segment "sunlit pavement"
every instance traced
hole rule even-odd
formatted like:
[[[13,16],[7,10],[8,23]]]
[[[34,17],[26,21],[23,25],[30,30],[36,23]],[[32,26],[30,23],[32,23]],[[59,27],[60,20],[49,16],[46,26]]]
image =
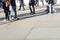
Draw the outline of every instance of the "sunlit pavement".
[[[13,22],[5,24],[0,25],[0,40],[60,40],[60,20],[59,16],[60,18],[60,13],[56,13],[52,14],[48,14],[37,16],[32,17],[20,20]],[[34,13],[34,15],[35,15],[35,14]]]

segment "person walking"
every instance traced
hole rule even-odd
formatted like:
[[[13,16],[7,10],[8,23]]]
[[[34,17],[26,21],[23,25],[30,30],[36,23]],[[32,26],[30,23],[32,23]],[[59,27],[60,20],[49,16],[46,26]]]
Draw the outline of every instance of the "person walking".
[[[24,11],[25,10],[24,5],[24,0],[19,0],[20,2],[20,6],[19,10],[21,10],[22,7]]]
[[[43,6],[44,4],[44,0],[41,0],[42,4]]]
[[[35,14],[35,9],[34,4],[35,6],[35,0],[29,0],[29,4],[30,14],[33,14],[31,13]]]
[[[49,6],[47,5],[45,12],[48,13],[49,13]],[[45,0],[48,5],[49,1],[50,0]]]
[[[39,6],[39,0],[35,0],[35,1],[36,4],[34,5]]]
[[[4,21],[9,21],[9,16],[10,12],[9,8],[10,4],[9,0],[2,0],[4,12],[5,13],[5,17]]]
[[[15,19],[17,19],[17,14],[16,9],[16,5],[15,1],[17,0],[10,0],[10,3],[15,14],[13,15],[15,15],[14,18]]]
[[[54,0],[49,0],[49,4],[48,2],[49,6],[49,13],[52,13],[53,11]]]
[[[46,0],[47,4],[48,2],[47,9],[45,10],[47,13],[51,13],[49,14],[56,12],[53,6],[55,5],[53,4],[57,4],[53,1],[55,0]]]

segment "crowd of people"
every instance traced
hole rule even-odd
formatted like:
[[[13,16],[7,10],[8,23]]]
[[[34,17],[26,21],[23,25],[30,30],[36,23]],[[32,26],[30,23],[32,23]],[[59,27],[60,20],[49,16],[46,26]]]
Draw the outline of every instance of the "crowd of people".
[[[5,15],[5,17],[4,21],[10,21],[10,15],[11,11],[9,9],[10,5],[11,5],[14,12],[14,17],[13,15],[14,19],[18,19],[17,16],[16,5],[15,0],[1,0],[1,2],[2,2]],[[30,15],[33,14],[35,14],[35,6],[39,6],[39,0],[29,0],[29,3]],[[56,4],[55,0],[45,0],[46,2],[47,4],[48,2],[47,9],[45,11],[48,13],[53,13],[54,11],[54,7],[53,9],[54,4]],[[24,5],[24,0],[19,0],[20,2],[20,7],[19,9],[20,11],[22,6],[24,11],[25,9],[24,7],[25,3]],[[44,0],[40,0],[42,1],[42,5],[44,5]]]

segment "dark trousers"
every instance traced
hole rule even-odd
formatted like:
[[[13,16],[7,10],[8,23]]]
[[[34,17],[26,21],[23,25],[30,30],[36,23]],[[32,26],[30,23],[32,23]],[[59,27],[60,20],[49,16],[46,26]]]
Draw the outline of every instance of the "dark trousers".
[[[10,10],[9,12],[9,7],[6,7],[6,11],[5,15],[7,20],[9,20]]]
[[[48,5],[46,11],[48,13],[49,13],[49,9],[50,10]],[[53,11],[53,5],[51,5],[51,14]]]
[[[29,10],[30,8],[31,13],[35,14],[35,9],[34,5],[29,5]]]
[[[24,11],[25,10],[24,5],[24,3],[20,3],[20,9],[19,7],[20,11],[22,7]]]
[[[36,0],[36,4],[34,5],[39,6],[39,0]]]
[[[14,18],[17,18],[16,6],[12,6],[12,8],[15,14]]]
[[[10,10],[9,12],[9,7],[7,7],[6,8],[5,3],[3,3],[3,7],[5,15],[5,19],[9,20]]]

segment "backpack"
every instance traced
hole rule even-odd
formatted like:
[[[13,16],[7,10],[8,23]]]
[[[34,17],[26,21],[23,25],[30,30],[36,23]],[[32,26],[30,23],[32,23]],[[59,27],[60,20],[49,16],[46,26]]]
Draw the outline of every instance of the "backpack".
[[[10,2],[8,1],[6,1],[6,7],[9,7],[10,6]]]

